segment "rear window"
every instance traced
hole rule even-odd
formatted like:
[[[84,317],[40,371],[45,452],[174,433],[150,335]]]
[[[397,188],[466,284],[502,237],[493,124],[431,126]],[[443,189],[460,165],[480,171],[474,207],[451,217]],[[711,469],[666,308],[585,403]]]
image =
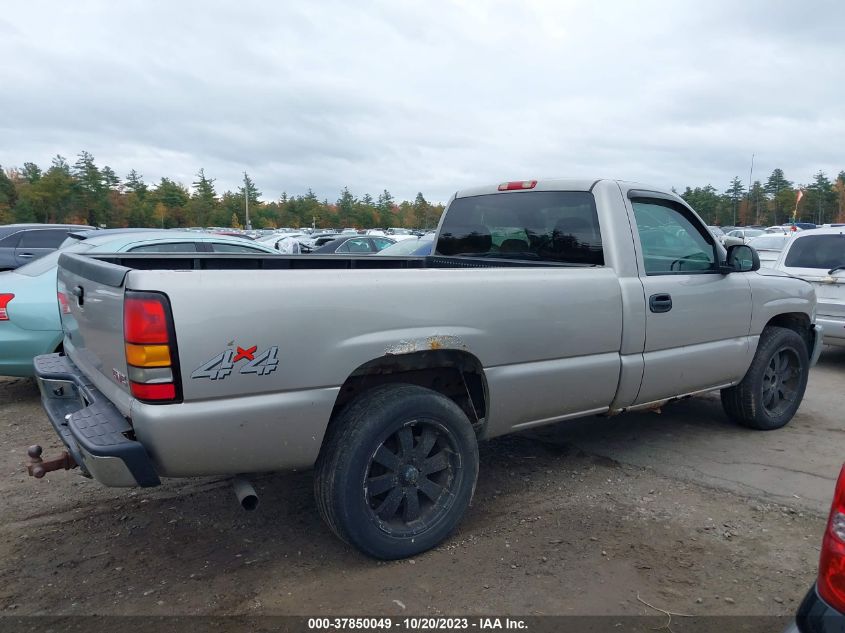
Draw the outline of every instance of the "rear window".
[[[0,229],[0,247],[15,248],[19,243],[22,231],[18,230],[4,231]]]
[[[485,257],[582,265],[604,265],[601,237],[594,198],[590,192],[533,192],[494,194],[455,199],[450,205],[442,226],[436,248],[436,254],[451,256]]]
[[[845,234],[833,234],[831,235],[819,235],[794,238],[794,242],[787,254],[784,265],[793,268],[817,268],[827,270],[840,266],[845,265]]]

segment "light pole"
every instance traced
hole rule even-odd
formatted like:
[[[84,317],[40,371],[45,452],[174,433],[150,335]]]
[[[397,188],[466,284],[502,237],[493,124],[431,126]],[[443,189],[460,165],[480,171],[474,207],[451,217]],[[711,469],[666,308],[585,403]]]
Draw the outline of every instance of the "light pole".
[[[246,230],[252,230],[249,214],[249,196],[248,177],[246,172],[244,172],[244,180],[245,202],[245,226]]]
[[[756,154],[752,153],[750,170],[749,174],[748,189],[748,211],[750,215],[751,199],[751,192],[753,172],[754,160],[755,155]],[[755,219],[755,223],[759,223],[759,209],[757,209],[757,214]]]

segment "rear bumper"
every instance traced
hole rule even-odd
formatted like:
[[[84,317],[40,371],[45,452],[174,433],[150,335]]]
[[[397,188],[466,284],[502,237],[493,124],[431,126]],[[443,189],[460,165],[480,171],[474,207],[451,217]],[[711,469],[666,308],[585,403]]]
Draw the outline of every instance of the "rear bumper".
[[[837,317],[833,316],[817,315],[816,319],[816,323],[822,327],[824,331],[824,343],[830,345],[845,346],[845,317]]]
[[[133,427],[65,355],[49,354],[36,357],[33,363],[44,409],[52,425],[74,459],[85,473],[106,486],[121,487],[141,486],[148,487],[160,484],[160,480],[143,445],[133,439]]]
[[[783,633],[845,633],[845,615],[831,607],[819,596],[815,584],[809,591],[800,605],[794,623]]]

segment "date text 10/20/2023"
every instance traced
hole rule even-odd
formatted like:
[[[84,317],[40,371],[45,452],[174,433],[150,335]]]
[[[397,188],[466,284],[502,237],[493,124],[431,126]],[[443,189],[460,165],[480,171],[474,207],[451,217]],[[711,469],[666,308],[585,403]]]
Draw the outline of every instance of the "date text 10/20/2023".
[[[452,618],[409,617],[401,618],[380,617],[375,618],[339,618],[308,618],[308,630],[395,630],[399,631],[436,630],[527,630],[528,626],[524,620],[516,618],[483,617],[469,618],[456,617]]]

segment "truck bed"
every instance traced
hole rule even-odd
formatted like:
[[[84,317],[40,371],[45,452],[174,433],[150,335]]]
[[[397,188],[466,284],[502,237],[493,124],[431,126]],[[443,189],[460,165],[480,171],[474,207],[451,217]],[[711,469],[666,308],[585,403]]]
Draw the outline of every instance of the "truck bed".
[[[442,256],[412,257],[386,257],[369,255],[351,256],[323,255],[252,255],[209,253],[116,253],[112,254],[87,254],[83,257],[68,255],[61,255],[60,265],[67,269],[81,272],[83,267],[86,271],[105,270],[95,262],[103,262],[130,269],[147,270],[311,270],[338,269],[416,269],[427,268],[452,269],[456,268],[527,267],[549,267],[556,268],[583,267],[582,265],[537,261],[521,261],[506,259]]]

